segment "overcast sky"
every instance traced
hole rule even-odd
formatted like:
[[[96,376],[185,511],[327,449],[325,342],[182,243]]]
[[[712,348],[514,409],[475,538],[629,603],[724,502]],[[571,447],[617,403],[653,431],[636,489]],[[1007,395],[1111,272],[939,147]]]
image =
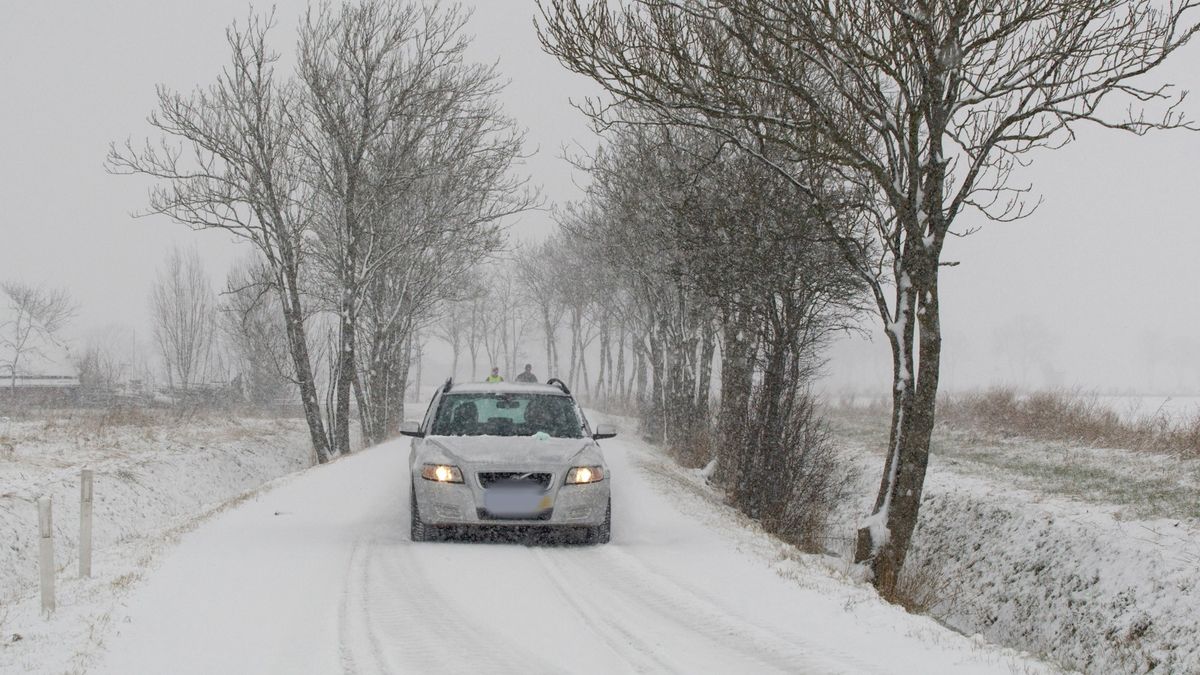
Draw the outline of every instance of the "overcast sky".
[[[943,271],[944,382],[953,388],[999,382],[1165,393],[1200,393],[1200,221],[1197,217],[1200,134],[1180,132],[1138,138],[1086,127],[1072,146],[1035,156],[1035,165],[1018,176],[1044,196],[1045,202],[1034,216],[1015,224],[981,224],[982,231],[948,244],[945,258],[963,263]],[[216,282],[240,251],[220,232],[193,233],[163,219],[131,219],[129,213],[145,205],[145,182],[105,174],[102,163],[109,141],[145,137],[156,83],[185,90],[210,82],[227,58],[222,29],[248,11],[244,0],[212,0],[202,3],[140,0],[111,3],[6,0],[0,9],[0,277],[66,286],[82,306],[74,331],[78,336],[112,323],[145,329],[148,290],[159,262],[174,244],[198,246]],[[479,0],[469,29],[475,36],[474,59],[495,61],[511,83],[503,98],[509,112],[529,133],[530,149],[540,151],[525,168],[551,201],[565,202],[578,196],[569,167],[558,158],[562,144],[593,144],[583,118],[567,101],[596,92],[591,82],[569,74],[539,50],[532,24],[533,0]],[[829,368],[831,382],[861,387],[887,385],[887,346],[880,340],[839,344]],[[1197,43],[1157,76],[1187,90],[1200,88],[1200,47]],[[290,50],[300,3],[280,2],[276,45]],[[532,213],[514,225],[514,237],[540,237],[552,228],[547,213]],[[1200,119],[1199,95],[1185,107]]]

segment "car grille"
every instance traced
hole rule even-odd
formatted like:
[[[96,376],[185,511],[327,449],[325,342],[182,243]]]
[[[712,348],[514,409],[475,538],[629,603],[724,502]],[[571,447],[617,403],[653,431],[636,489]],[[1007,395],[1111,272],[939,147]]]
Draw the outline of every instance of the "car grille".
[[[529,521],[547,521],[551,519],[553,509],[548,509],[534,514],[526,515],[504,515],[504,516],[493,514],[486,508],[477,508],[477,516],[479,520],[484,521],[518,520]]]
[[[486,489],[499,482],[523,484],[534,484],[544,491],[549,489],[552,481],[552,474],[547,472],[530,473],[526,472],[481,472],[477,475],[480,486]]]

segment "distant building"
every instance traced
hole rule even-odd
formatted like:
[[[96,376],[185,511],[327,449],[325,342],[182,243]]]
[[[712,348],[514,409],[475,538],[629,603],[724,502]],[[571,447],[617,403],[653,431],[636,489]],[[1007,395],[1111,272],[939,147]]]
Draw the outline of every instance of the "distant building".
[[[0,405],[43,406],[68,404],[78,399],[80,384],[78,373],[68,348],[36,331],[30,333],[19,356],[12,344],[12,309],[0,302]]]

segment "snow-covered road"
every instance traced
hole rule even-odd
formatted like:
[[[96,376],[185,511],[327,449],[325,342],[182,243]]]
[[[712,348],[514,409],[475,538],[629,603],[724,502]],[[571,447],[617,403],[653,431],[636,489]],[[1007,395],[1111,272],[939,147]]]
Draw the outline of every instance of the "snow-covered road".
[[[470,673],[616,672],[971,673],[1043,672],[1043,667],[880,603],[869,591],[751,530],[654,449],[620,437],[603,443],[613,472],[613,542],[596,547],[450,542],[414,544],[408,540],[407,441],[392,442],[304,473],[228,511],[184,537],[113,616],[114,630],[96,673]]]

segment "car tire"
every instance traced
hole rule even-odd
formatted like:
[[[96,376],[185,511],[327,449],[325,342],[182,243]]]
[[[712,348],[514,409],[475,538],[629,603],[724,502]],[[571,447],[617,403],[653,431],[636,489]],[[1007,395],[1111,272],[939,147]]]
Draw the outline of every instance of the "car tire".
[[[433,538],[430,526],[427,526],[422,520],[419,515],[415,494],[415,489],[410,487],[410,539],[414,542],[422,542],[429,541]]]
[[[588,529],[587,543],[596,545],[609,543],[611,536],[611,497],[606,508],[606,513],[605,518],[602,524]]]

